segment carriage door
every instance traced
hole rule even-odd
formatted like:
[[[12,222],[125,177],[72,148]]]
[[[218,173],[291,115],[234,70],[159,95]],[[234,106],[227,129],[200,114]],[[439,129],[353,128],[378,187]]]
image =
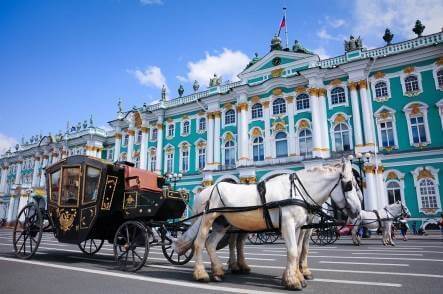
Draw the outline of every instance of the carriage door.
[[[78,211],[80,195],[81,173],[81,165],[74,165],[72,166],[62,166],[62,171],[60,193],[58,203],[58,210],[57,219],[59,231],[63,236],[63,239],[67,240],[75,236],[73,233],[77,231],[78,215]]]
[[[81,201],[80,218],[80,230],[86,230],[90,228],[93,223],[97,213],[97,209],[96,205],[99,187],[101,174],[101,169],[90,165],[86,165],[85,168],[84,175],[83,196]]]

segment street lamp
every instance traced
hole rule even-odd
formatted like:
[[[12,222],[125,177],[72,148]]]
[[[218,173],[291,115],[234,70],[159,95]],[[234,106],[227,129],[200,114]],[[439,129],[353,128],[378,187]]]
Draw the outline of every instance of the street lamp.
[[[168,172],[165,176],[166,176],[166,180],[173,184],[173,188],[175,191],[176,187],[176,183],[181,180],[183,176],[182,173],[172,173]]]
[[[360,179],[360,185],[362,193],[363,195],[363,188],[364,190],[363,183],[363,177],[365,176],[365,172],[363,168],[364,164],[368,162],[372,156],[373,155],[369,152],[367,152],[364,154],[358,152],[355,154],[355,158],[351,155],[349,159],[350,159],[352,163],[357,165],[359,167]]]

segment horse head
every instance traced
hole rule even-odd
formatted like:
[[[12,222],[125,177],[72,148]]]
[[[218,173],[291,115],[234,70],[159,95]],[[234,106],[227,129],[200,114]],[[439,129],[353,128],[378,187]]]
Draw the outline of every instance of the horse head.
[[[335,198],[334,200],[339,206],[343,208],[348,215],[352,218],[357,217],[361,210],[361,202],[363,198],[361,191],[355,178],[352,169],[351,161],[343,159],[342,161],[341,182],[341,189],[336,189],[341,191],[337,193],[342,195],[341,200],[337,201]]]

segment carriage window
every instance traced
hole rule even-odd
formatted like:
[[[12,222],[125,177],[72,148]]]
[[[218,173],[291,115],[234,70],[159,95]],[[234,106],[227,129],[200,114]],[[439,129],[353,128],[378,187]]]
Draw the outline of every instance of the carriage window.
[[[80,167],[64,167],[62,170],[62,186],[60,198],[60,205],[73,206],[77,206],[80,184],[80,174],[81,172]]]
[[[52,173],[50,176],[51,186],[50,185],[51,190],[50,199],[52,201],[57,201],[59,194],[60,175],[60,170],[56,170],[58,171]]]
[[[100,176],[101,170],[90,166],[87,166],[85,178],[83,202],[83,204],[96,201],[99,187]]]

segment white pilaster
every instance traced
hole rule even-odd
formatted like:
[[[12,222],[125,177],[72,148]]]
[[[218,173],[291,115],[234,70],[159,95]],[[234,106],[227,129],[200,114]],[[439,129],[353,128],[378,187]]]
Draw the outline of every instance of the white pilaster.
[[[206,159],[207,163],[207,167],[210,169],[214,161],[213,150],[214,152],[214,114],[212,113],[208,113],[207,116],[208,120],[207,139],[207,157]]]
[[[377,167],[375,175],[376,177],[377,198],[378,208],[379,209],[383,208],[388,205],[387,194],[384,183],[384,179],[383,174],[384,169],[380,162]]]
[[[245,101],[244,103],[239,104],[241,120],[241,152],[240,161],[244,162],[249,160],[248,136],[248,117],[247,115],[248,105]]]
[[[5,193],[6,191],[6,186],[7,176],[8,168],[7,166],[3,166],[1,170],[0,188],[0,193]]]
[[[288,152],[289,156],[293,156],[296,155],[296,147],[295,149],[296,143],[295,133],[294,118],[294,97],[290,96],[291,97],[287,97],[287,103],[288,123],[289,129]]]
[[[221,164],[221,158],[220,154],[221,150],[220,149],[221,135],[220,131],[221,127],[221,113],[218,111],[214,113],[214,140],[213,145],[214,143],[213,154],[214,159],[213,162],[215,166],[217,166]]]
[[[308,92],[310,96],[310,104],[312,120],[311,124],[312,126],[313,151],[313,157],[321,157],[322,148],[321,145],[321,121],[319,101],[318,96],[319,90],[316,88],[309,88]]]
[[[39,181],[39,185],[40,187],[44,187],[45,185],[45,169],[47,165],[48,161],[48,156],[46,155],[44,155],[42,164],[40,177]]]
[[[163,136],[163,123],[160,121],[158,121],[157,126],[157,139],[156,158],[156,173],[161,174],[162,168],[162,162]]]
[[[350,82],[348,86],[350,91],[352,110],[353,129],[354,131],[355,144],[356,150],[360,147],[364,146],[363,145],[362,129],[361,125],[360,110],[358,99],[357,87],[357,83],[353,82]]]
[[[320,88],[318,93],[319,95],[320,120],[321,138],[322,154],[323,158],[331,157],[330,156],[330,150],[329,148],[330,144],[329,140],[328,119],[326,105],[326,89],[322,88]]]
[[[271,136],[271,134],[270,129],[271,131],[270,122],[270,108],[269,106],[270,102],[268,101],[264,101],[263,104],[263,115],[265,128],[264,147],[265,159],[272,159]]]
[[[119,160],[120,154],[121,145],[122,135],[120,132],[116,132],[115,135],[114,153],[114,162]]]
[[[20,185],[21,183],[22,172],[22,168],[23,162],[21,161],[19,161],[16,166],[17,166],[16,173],[15,181],[15,185]]]
[[[39,179],[38,174],[40,168],[41,158],[39,156],[35,156],[34,161],[33,177],[32,180],[32,187],[37,187],[39,184],[40,177]]]
[[[373,121],[373,113],[371,112],[371,108],[369,104],[371,102],[368,100],[367,89],[367,82],[366,80],[362,80],[360,81],[359,82],[359,90],[362,106],[363,126],[364,130],[365,144],[367,146],[373,147],[374,149],[374,150],[371,151],[375,151],[375,140],[374,136]]]
[[[147,152],[149,136],[149,130],[147,127],[143,127],[141,128],[142,134],[140,149],[140,168],[143,169],[147,170],[147,156],[148,156]]]
[[[128,135],[128,139],[127,156],[127,161],[132,162],[133,162],[134,143],[135,131],[134,129],[133,129],[128,129],[127,131]]]
[[[376,182],[375,169],[376,169],[374,165],[373,164],[369,164],[364,167],[365,170],[366,186],[364,190],[364,194],[365,210],[371,210],[378,209],[377,194]]]

